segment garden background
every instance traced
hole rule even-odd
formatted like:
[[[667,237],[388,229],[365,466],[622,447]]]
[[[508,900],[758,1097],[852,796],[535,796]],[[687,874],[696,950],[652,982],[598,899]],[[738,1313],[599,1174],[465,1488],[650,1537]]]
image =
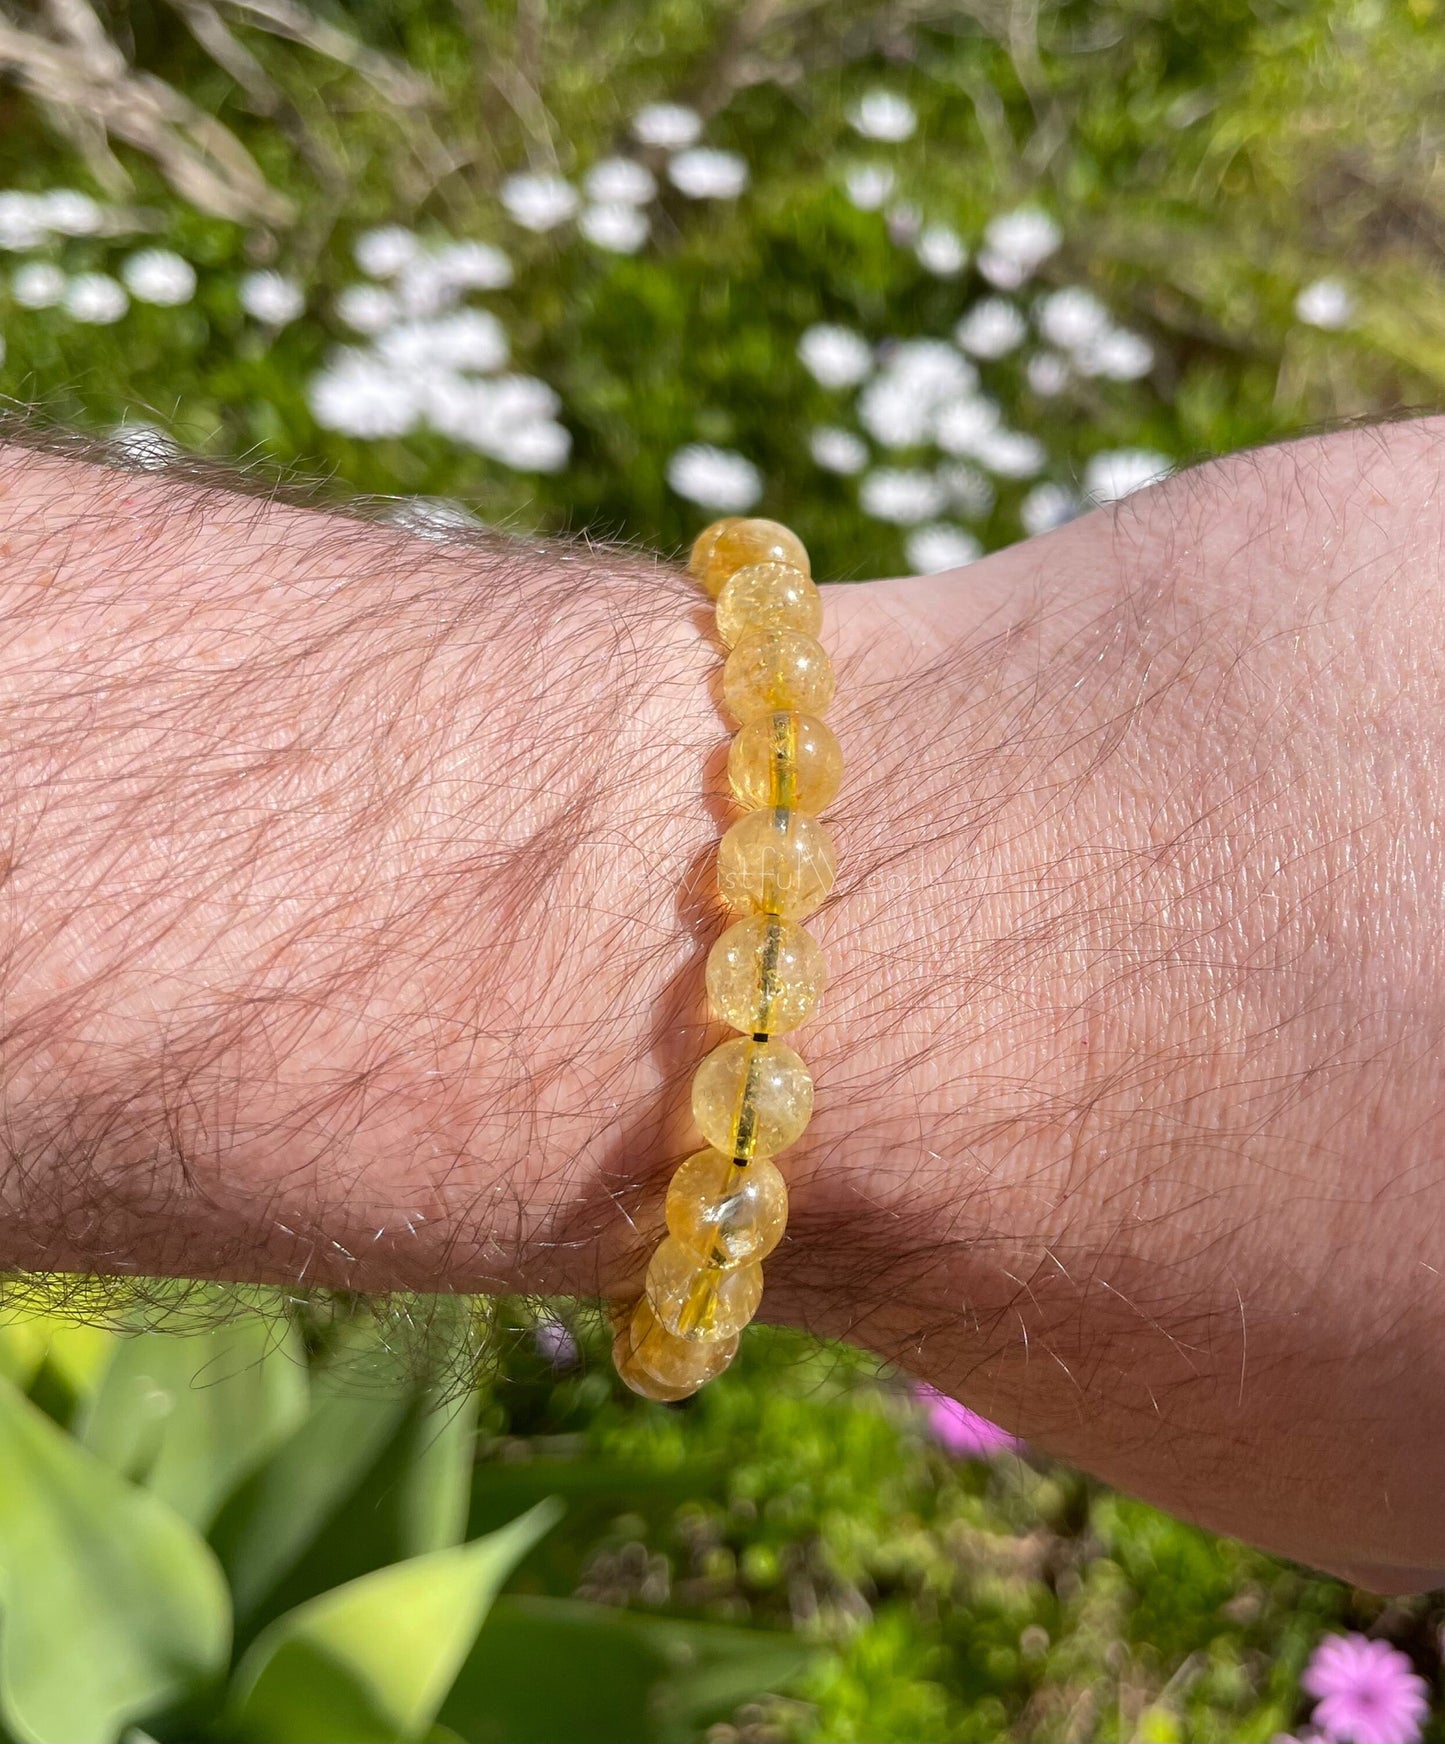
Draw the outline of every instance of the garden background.
[[[950,568],[1199,458],[1339,419],[1439,405],[1445,386],[1444,18],[1434,0],[729,0],[357,0],[342,10],[284,0],[8,0],[0,13],[0,389],[145,467],[181,451],[328,478],[434,538],[468,525],[583,532],[676,553],[713,514],[755,508],[798,527],[824,577]],[[405,1302],[97,1290],[39,1280],[13,1287],[0,1336],[0,1735],[18,1740],[712,1740],[1263,1740],[1314,1721],[1361,1744],[1445,1737],[1437,1601],[1378,1600],[1198,1532],[1036,1456],[854,1354],[759,1330],[731,1371],[685,1408],[649,1406],[618,1387],[597,1318],[582,1304]],[[1372,1638],[1343,1669],[1319,1643],[1341,1633]]]

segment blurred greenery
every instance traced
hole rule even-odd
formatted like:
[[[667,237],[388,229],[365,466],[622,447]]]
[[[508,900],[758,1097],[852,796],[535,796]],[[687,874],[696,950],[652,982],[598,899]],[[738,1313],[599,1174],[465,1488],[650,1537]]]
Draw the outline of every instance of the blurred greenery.
[[[455,501],[492,526],[588,531],[676,551],[711,514],[668,486],[668,460],[689,443],[724,446],[759,469],[762,510],[796,524],[831,577],[895,571],[908,563],[907,529],[867,512],[859,484],[811,458],[816,426],[865,427],[849,391],[821,386],[798,360],[798,337],[817,322],[846,324],[876,348],[937,337],[988,296],[977,259],[990,218],[1029,205],[1055,217],[1063,240],[1015,297],[1029,323],[1050,290],[1082,286],[1152,349],[1151,366],[1127,381],[1078,370],[1045,394],[1018,350],[978,361],[984,388],[1011,427],[1043,444],[1042,479],[1077,497],[1095,456],[1142,448],[1181,463],[1332,420],[1438,404],[1445,384],[1441,140],[1445,34],[1435,0],[1043,0],[1036,6],[915,0],[361,0],[325,18],[391,58],[385,65],[262,31],[245,11],[114,0],[97,14],[125,67],[163,81],[255,160],[223,199],[167,142],[106,140],[92,113],[0,87],[0,188],[90,188],[103,202],[98,226],[16,241],[0,283],[0,389],[45,416],[103,437],[139,420],[197,455],[325,475],[338,489]],[[338,1304],[323,1314],[217,1290],[186,1299],[183,1331],[142,1332],[83,1288],[52,1314],[26,1291],[0,1332],[0,1730],[11,1740],[577,1740],[1264,1740],[1304,1719],[1299,1670],[1325,1629],[1366,1628],[1399,1644],[1437,1690],[1441,1610],[1432,1600],[1378,1601],[1204,1534],[1037,1458],[951,1459],[903,1384],[857,1355],[760,1328],[735,1368],[685,1409],[645,1406],[611,1379],[601,1329],[581,1306],[558,1305],[578,1347],[553,1361],[533,1336],[536,1307],[505,1303],[481,1343],[463,1304]],[[499,317],[515,368],[555,388],[572,451],[558,471],[529,470],[424,428],[369,440],[319,425],[312,389],[336,346],[363,344],[337,311],[358,237],[382,223],[504,247],[514,278],[466,300]],[[607,252],[568,224],[537,234],[515,225],[498,193],[518,169],[572,177],[625,149],[663,178],[639,252]],[[143,243],[174,249],[196,268],[197,288],[171,307],[136,299],[112,325],[19,293],[23,265],[118,274]],[[743,155],[751,183],[740,199],[689,199],[665,180],[665,152],[628,143],[635,111],[659,99],[692,104],[711,144]],[[1019,537],[1033,480],[1002,474],[955,521],[988,549]],[[860,95],[880,87],[908,98],[918,125],[893,143],[864,140],[849,118]],[[245,312],[241,276],[264,266],[296,282],[305,312],[271,325]],[[914,243],[927,224],[949,225],[974,255],[966,271],[928,271]],[[1317,281],[1339,282],[1348,312],[1333,328],[1299,318],[1297,298]],[[861,209],[845,186],[851,168],[881,163],[896,181],[883,210]],[[870,441],[868,466],[936,467],[932,446]],[[235,163],[199,125],[185,136],[216,176]],[[16,15],[47,41],[64,40],[63,7]],[[407,66],[428,82],[425,102],[395,80]]]

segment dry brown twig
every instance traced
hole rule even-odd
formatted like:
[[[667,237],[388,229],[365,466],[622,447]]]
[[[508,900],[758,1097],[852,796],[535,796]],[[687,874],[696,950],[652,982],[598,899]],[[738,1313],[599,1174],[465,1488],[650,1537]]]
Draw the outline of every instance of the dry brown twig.
[[[148,155],[178,194],[205,212],[243,222],[286,224],[295,216],[291,202],[270,185],[254,158],[231,130],[163,80],[131,64],[89,0],[44,0],[39,10],[22,12],[0,0],[0,76],[13,80],[76,145],[99,182],[114,193],[124,193],[130,181],[111,147],[118,141]],[[366,46],[335,26],[316,19],[296,0],[172,0],[200,44],[264,113],[281,114],[287,102],[258,60],[223,22],[221,8],[257,29],[295,43],[351,69],[391,105],[411,109],[431,101],[431,86],[410,68]]]

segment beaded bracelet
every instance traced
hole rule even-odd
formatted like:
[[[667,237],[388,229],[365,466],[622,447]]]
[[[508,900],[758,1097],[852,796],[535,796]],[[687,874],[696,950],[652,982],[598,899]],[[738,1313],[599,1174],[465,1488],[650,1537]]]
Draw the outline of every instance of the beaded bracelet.
[[[730,786],[747,813],[725,832],[718,851],[718,893],[739,918],[716,940],[706,963],[706,987],[715,1015],[740,1033],[704,1058],[692,1084],[692,1113],[708,1146],[681,1162],[665,1195],[666,1236],[651,1258],[641,1299],[615,1307],[613,1357],[619,1375],[632,1390],[651,1400],[685,1399],[728,1366],[763,1294],[761,1261],[780,1241],[787,1217],[787,1187],[773,1158],[799,1138],[813,1111],[813,1081],[801,1056],[778,1038],[811,1016],[824,986],[825,969],[820,946],[798,922],[818,907],[834,886],[836,852],[816,813],[830,805],[842,778],[842,757],[835,735],[820,718],[834,695],[833,665],[818,640],[823,606],[803,545],[789,529],[768,520],[728,518],[706,528],[693,545],[687,570],[717,601],[717,634],[730,651],[723,669],[723,702],[740,723],[727,760]]]

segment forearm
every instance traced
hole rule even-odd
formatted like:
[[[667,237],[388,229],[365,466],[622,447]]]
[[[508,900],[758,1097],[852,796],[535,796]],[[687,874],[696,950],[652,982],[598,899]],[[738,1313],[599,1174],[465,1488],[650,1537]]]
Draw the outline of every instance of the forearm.
[[[946,579],[829,590],[849,779],[834,819],[844,877],[817,925],[835,975],[821,1017],[799,1038],[818,1078],[818,1113],[790,1160],[791,1237],[770,1263],[767,1311],[871,1342],[1071,1458],[1208,1521],[1335,1564],[1445,1561],[1430,1519],[1439,1477],[1438,1149],[1441,652],[1431,438],[1405,430],[1210,469]],[[17,1264],[459,1288],[621,1290],[632,1281],[668,1170],[689,1141],[686,1083],[713,1036],[701,1003],[702,959],[720,924],[708,870],[725,812],[706,610],[671,570],[641,561],[488,543],[439,546],[355,522],[22,456],[4,466],[5,641],[0,650],[0,798],[12,828],[3,930],[4,1257]]]

